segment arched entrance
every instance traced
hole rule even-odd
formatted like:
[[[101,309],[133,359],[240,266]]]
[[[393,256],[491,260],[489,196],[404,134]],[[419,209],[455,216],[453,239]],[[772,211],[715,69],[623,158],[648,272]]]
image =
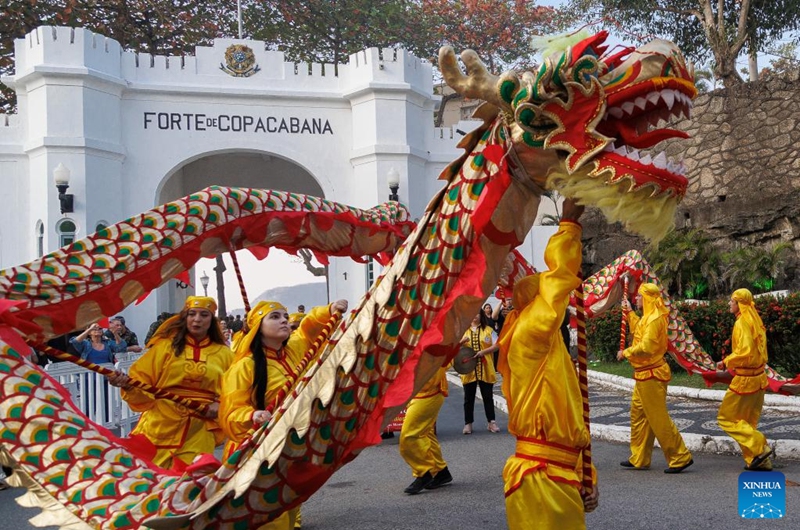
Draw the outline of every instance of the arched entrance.
[[[324,191],[318,180],[306,169],[296,162],[265,152],[247,150],[212,152],[187,160],[166,175],[156,191],[155,205],[162,204],[185,196],[212,185],[232,187],[241,187],[287,191],[321,197],[325,197]],[[157,314],[166,311],[172,312],[181,307],[190,290],[179,287],[178,282],[172,281],[157,290]],[[203,293],[199,280],[193,282],[197,293]],[[230,282],[234,275],[226,273],[226,281]],[[208,293],[216,298],[216,292]],[[196,280],[201,274],[194,274]]]

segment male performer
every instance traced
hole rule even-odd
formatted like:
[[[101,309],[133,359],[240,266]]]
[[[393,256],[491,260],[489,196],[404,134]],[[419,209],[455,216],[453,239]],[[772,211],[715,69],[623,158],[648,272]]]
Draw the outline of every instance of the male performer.
[[[763,405],[768,380],[764,370],[768,359],[765,328],[761,319],[753,304],[752,293],[746,289],[738,289],[732,294],[729,304],[729,309],[736,317],[731,339],[731,353],[718,364],[718,369],[722,370],[726,368],[733,373],[734,377],[721,403],[717,419],[720,427],[740,445],[746,465],[745,469],[752,471],[768,471],[773,468],[769,457],[773,451],[768,445],[765,437],[757,428]]]
[[[671,370],[664,358],[668,344],[667,335],[669,311],[665,306],[658,286],[651,283],[642,283],[635,300],[638,309],[643,309],[642,317],[631,311],[627,299],[623,298],[623,308],[627,313],[628,323],[634,334],[632,347],[618,351],[617,360],[627,359],[634,369],[635,388],[632,396],[630,417],[631,431],[630,439],[631,457],[619,464],[624,468],[649,469],[655,439],[658,439],[668,465],[664,472],[670,474],[679,473],[694,463],[692,456],[686,447],[682,437],[668,413],[666,401],[667,387],[671,377]]]
[[[581,394],[573,363],[561,337],[560,328],[569,300],[569,293],[581,285],[578,273],[581,263],[581,226],[577,222],[584,208],[567,199],[564,203],[562,220],[557,233],[552,236],[545,251],[545,261],[549,270],[518,281],[513,293],[513,310],[508,314],[500,338],[500,368],[503,378],[502,387],[508,403],[508,430],[517,438],[515,454],[509,458],[503,472],[509,530],[560,529],[585,529],[585,513],[595,509],[599,500],[596,485],[591,495],[584,495],[581,486],[582,451],[590,442],[590,436],[583,419]]]
[[[401,456],[411,468],[415,480],[404,490],[406,494],[414,495],[419,493],[424,489],[436,489],[449,483],[453,480],[446,463],[443,458],[440,445],[435,430],[435,425],[439,412],[448,393],[448,385],[445,373],[445,367],[441,367],[408,404],[400,435],[399,448]]]

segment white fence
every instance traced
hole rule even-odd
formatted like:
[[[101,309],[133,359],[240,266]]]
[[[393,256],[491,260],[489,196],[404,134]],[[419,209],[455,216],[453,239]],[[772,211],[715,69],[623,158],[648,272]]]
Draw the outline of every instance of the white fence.
[[[112,430],[119,429],[120,436],[127,436],[139,418],[140,414],[132,411],[121,397],[120,389],[109,385],[105,377],[69,362],[48,364],[44,369],[47,373],[65,387],[70,394],[75,405],[91,420],[96,423]],[[133,363],[141,354],[137,353],[117,354],[119,360],[115,365],[105,364],[101,366],[113,369],[120,369],[126,372]]]

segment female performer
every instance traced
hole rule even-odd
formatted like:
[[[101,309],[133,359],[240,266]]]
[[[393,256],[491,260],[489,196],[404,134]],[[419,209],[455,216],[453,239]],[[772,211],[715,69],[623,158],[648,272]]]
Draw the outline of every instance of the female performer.
[[[348,308],[347,300],[339,300],[328,306],[315,307],[303,318],[297,330],[293,332],[286,307],[278,302],[270,301],[259,302],[247,315],[246,322],[248,331],[237,344],[235,361],[223,379],[220,412],[220,425],[230,440],[226,446],[224,458],[228,458],[240,444],[259,427],[270,420],[277,403],[276,398],[288,380],[295,380],[301,376],[297,369],[307,351],[335,312],[344,313]],[[259,528],[262,530],[286,530],[295,528],[296,520],[300,508],[298,507],[283,514],[275,520]]]
[[[488,323],[485,313],[482,311],[473,318],[469,329],[465,333],[461,343],[467,347],[472,348],[478,361],[473,372],[465,375],[461,375],[462,384],[464,389],[464,409],[465,425],[462,434],[471,434],[474,417],[474,408],[476,392],[479,386],[484,406],[488,430],[494,433],[501,432],[495,421],[493,386],[496,381],[496,374],[491,354],[498,350],[495,333]]]
[[[214,448],[225,439],[216,420],[222,377],[233,361],[233,352],[227,347],[216,317],[216,302],[210,297],[190,296],[179,314],[169,318],[156,331],[148,344],[149,348],[130,368],[130,377],[190,399],[211,404],[204,417],[170,400],[154,398],[151,394],[131,386],[128,377],[120,372],[108,378],[111,384],[122,388],[122,397],[134,411],[143,413],[132,434],[143,434],[156,446],[157,452],[153,462],[158,466],[181,470],[199,454],[213,452]]]

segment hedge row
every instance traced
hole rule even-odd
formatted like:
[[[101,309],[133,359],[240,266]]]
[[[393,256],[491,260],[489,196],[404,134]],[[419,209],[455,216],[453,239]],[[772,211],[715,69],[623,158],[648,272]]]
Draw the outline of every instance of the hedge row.
[[[784,297],[763,296],[756,299],[756,307],[766,327],[769,361],[771,366],[785,375],[790,376],[800,373],[800,293],[793,293]],[[689,304],[678,302],[676,307],[705,351],[716,361],[730,354],[730,340],[735,317],[728,311],[728,299],[711,301],[706,305]],[[621,310],[618,306],[589,321],[587,325],[587,340],[590,353],[595,358],[606,361],[615,360],[620,344]]]

